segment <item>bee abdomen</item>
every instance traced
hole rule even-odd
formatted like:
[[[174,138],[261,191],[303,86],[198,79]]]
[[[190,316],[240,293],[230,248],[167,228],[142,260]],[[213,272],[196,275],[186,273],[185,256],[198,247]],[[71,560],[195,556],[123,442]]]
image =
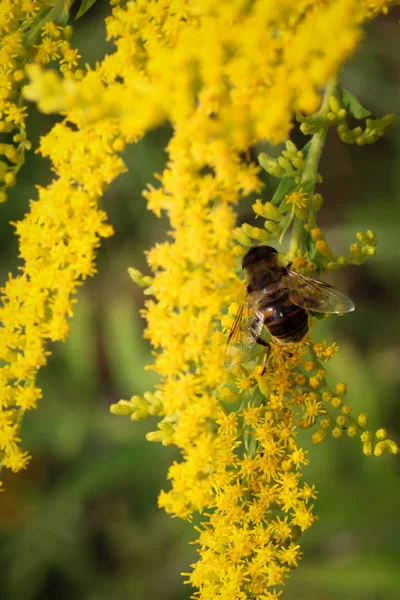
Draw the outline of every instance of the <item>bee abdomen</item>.
[[[308,314],[306,310],[291,303],[285,302],[263,308],[264,318],[264,323],[272,337],[276,338],[282,343],[292,343],[297,342],[304,338],[309,329],[308,322]]]

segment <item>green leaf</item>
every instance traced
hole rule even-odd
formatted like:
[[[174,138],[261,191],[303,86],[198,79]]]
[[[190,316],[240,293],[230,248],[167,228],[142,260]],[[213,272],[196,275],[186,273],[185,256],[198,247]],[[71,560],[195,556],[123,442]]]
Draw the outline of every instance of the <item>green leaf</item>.
[[[371,115],[371,111],[363,107],[353,94],[343,88],[340,90],[342,103],[345,109],[353,116],[357,119],[362,119],[367,117]]]
[[[294,177],[289,177],[281,180],[277,188],[271,201],[275,205],[280,203],[288,193],[290,193],[297,185],[295,182]]]
[[[294,212],[291,211],[286,214],[282,224],[283,227],[282,232],[279,238],[279,242],[281,245],[284,237],[291,225],[294,217]]]
[[[76,20],[80,18],[93,6],[96,1],[97,0],[82,0],[80,7],[76,16],[75,19]]]

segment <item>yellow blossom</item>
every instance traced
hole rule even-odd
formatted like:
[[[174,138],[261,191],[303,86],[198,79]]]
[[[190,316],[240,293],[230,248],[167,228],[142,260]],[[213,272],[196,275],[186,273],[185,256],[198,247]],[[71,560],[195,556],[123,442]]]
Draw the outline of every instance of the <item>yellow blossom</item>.
[[[285,197],[285,201],[295,209],[295,208],[300,209],[306,208],[307,204],[307,197],[308,197],[307,193],[302,190],[302,188],[301,188],[297,191],[293,192]]]

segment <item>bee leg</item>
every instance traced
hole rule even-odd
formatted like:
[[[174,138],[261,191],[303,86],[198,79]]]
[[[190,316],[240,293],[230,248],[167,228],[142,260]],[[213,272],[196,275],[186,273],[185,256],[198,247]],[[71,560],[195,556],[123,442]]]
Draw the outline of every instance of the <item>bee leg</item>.
[[[271,344],[269,343],[265,343],[263,344],[267,347],[267,351],[265,355],[264,354],[263,367],[261,372],[261,376],[263,376],[264,375],[266,371],[267,365],[271,350]]]
[[[263,363],[263,369],[261,375],[265,375],[264,374],[266,370],[266,366],[270,353],[271,348],[271,344],[262,339],[260,336],[256,335],[254,331],[253,331],[251,327],[249,330],[251,335],[255,342],[264,347],[267,348],[267,352],[266,352]]]

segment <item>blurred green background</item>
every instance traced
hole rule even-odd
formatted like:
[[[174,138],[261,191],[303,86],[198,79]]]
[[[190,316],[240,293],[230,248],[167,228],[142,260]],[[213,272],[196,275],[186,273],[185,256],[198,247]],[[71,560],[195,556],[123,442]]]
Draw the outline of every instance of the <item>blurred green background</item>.
[[[149,346],[142,338],[143,322],[138,313],[143,304],[143,292],[128,280],[128,266],[146,269],[143,251],[166,237],[167,223],[148,212],[141,191],[165,165],[164,146],[171,132],[167,127],[152,133],[124,154],[129,171],[113,183],[103,199],[116,235],[103,243],[98,260],[98,274],[82,287],[68,342],[55,345],[47,367],[38,376],[44,394],[39,409],[26,416],[23,425],[24,445],[34,457],[28,471],[16,475],[2,474],[6,489],[0,496],[0,599],[5,600],[188,600],[192,593],[179,574],[197,559],[195,548],[187,543],[195,537],[191,526],[157,509],[157,494],[166,483],[167,467],[177,455],[174,449],[146,442],[144,433],[155,428],[155,420],[138,423],[108,414],[110,404],[152,388],[155,376],[143,368],[152,361]],[[370,412],[371,427],[385,427],[399,441],[400,341],[400,49],[399,10],[366,26],[368,35],[342,74],[342,81],[376,117],[392,112],[398,116],[388,135],[370,147],[344,146],[331,131],[321,163],[325,204],[321,212],[321,225],[336,253],[345,252],[358,231],[373,228],[379,239],[377,256],[362,267],[349,267],[326,278],[347,290],[356,302],[356,312],[348,316],[319,322],[317,335],[340,343],[341,355],[327,366],[331,381],[346,380],[353,409]],[[284,600],[317,600],[392,600],[400,598],[399,457],[364,457],[358,440],[329,440],[313,448],[306,432],[301,441],[309,450],[310,464],[304,476],[320,490],[316,508],[320,519],[302,538],[304,560],[288,582]],[[0,265],[2,281],[17,267],[17,246],[10,221],[22,218],[35,194],[34,184],[50,182],[50,165],[31,152],[8,203],[1,206]],[[76,24],[75,39],[86,63],[93,65],[113,48],[104,42],[104,20],[108,3],[99,3]],[[56,119],[38,114],[31,106],[28,133],[36,148],[39,136],[47,132]],[[251,202],[243,202],[239,220],[252,220]],[[265,197],[273,190],[274,181],[267,181]]]

